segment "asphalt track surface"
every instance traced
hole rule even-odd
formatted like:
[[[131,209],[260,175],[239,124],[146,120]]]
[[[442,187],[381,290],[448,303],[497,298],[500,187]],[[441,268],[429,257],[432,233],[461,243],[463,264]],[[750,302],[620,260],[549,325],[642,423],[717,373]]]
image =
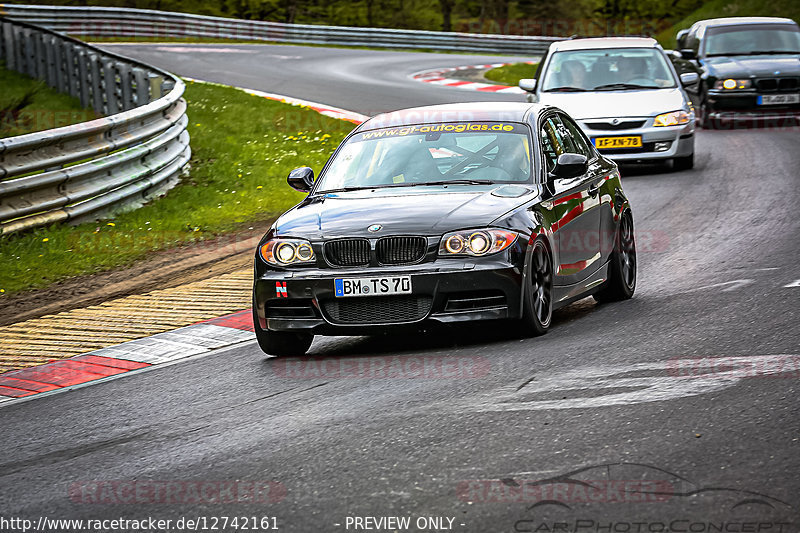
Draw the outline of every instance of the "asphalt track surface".
[[[651,166],[623,167],[623,182],[633,206],[639,244],[639,280],[634,300],[599,307],[589,298],[558,312],[547,336],[525,340],[501,324],[417,335],[316,339],[308,359],[266,360],[253,341],[176,364],[0,408],[0,514],[5,517],[172,519],[239,515],[276,517],[281,531],[355,531],[347,517],[410,516],[410,531],[444,531],[433,527],[416,528],[417,517],[450,517],[455,532],[549,531],[562,522],[579,531],[707,531],[715,524],[733,524],[729,530],[798,531],[800,501],[800,416],[797,313],[800,297],[798,257],[800,136],[796,130],[760,129],[698,132],[696,169],[682,173]],[[121,46],[124,53],[187,76],[305,98],[367,114],[414,105],[474,99],[515,99],[521,96],[471,93],[412,82],[407,75],[422,69],[495,61],[499,58],[278,46],[217,46],[249,52],[178,53],[154,46]],[[133,480],[155,486],[159,482],[276,481],[287,491],[278,503],[212,503],[175,491],[172,500],[125,503],[128,492],[91,492],[92,482],[113,481],[129,487]],[[337,377],[342,360],[363,365],[408,364],[410,356],[432,369],[430,377]],[[732,358],[705,370],[705,377],[681,378],[687,366],[706,356]],[[620,483],[658,480],[667,495],[643,497],[635,484],[619,492]],[[562,493],[546,495],[536,481],[560,476]],[[593,486],[600,497],[588,502],[584,483]],[[527,486],[523,498],[508,488]],[[450,372],[435,373],[447,361]]]

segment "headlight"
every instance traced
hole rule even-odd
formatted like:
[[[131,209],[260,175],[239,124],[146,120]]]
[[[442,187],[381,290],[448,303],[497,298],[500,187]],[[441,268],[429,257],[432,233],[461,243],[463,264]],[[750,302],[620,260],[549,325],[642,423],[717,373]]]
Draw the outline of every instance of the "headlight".
[[[690,116],[688,112],[681,110],[662,114],[655,117],[654,122],[654,126],[658,127],[679,125],[688,123],[690,119]]]
[[[315,255],[311,246],[310,242],[300,239],[271,239],[260,247],[260,255],[269,264],[284,266],[294,264],[309,263],[315,261]]]
[[[481,256],[492,254],[508,248],[516,239],[518,235],[513,232],[496,229],[479,229],[454,232],[444,235],[440,244],[439,255],[446,256],[462,255]]]
[[[724,80],[717,80],[714,85],[714,89],[736,90],[747,89],[751,88],[753,82],[749,79],[726,79]]]

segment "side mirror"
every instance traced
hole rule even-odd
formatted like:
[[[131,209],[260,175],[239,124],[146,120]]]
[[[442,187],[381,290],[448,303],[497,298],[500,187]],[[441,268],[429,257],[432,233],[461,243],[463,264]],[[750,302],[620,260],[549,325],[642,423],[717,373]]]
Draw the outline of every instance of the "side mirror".
[[[689,31],[688,29],[684,29],[679,31],[678,31],[676,35],[676,41],[678,48],[684,48],[685,46],[685,37],[688,35]]]
[[[679,51],[683,59],[690,60],[696,59],[696,55],[693,49],[680,49]]]
[[[560,179],[567,179],[576,177],[586,173],[588,166],[588,161],[586,156],[580,154],[570,153],[564,153],[559,156],[555,167],[553,171],[553,177]]]
[[[312,189],[314,182],[314,173],[312,169],[308,167],[301,167],[291,171],[288,176],[287,181],[290,186],[294,189],[301,192],[308,192]]]
[[[697,84],[699,81],[699,75],[694,72],[688,72],[680,74],[680,80],[682,85],[687,86],[691,86]]]
[[[537,79],[520,79],[518,84],[521,89],[527,92],[535,92],[537,83]]]

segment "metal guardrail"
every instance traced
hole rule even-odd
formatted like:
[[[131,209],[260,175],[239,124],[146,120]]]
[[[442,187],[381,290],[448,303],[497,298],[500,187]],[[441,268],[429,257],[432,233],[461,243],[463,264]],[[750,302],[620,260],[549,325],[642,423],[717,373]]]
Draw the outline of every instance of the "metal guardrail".
[[[365,46],[406,49],[422,49],[527,55],[538,55],[544,52],[551,43],[562,39],[554,37],[540,37],[368,28],[291,24],[223,18],[152,10],[105,7],[73,7],[0,4],[0,13],[71,35],[103,37],[172,37],[217,38],[241,40],[259,40],[277,42]]]
[[[43,80],[56,89],[80,99],[81,103],[106,117],[87,122],[25,135],[0,139],[0,235],[62,221],[78,222],[137,207],[164,192],[176,184],[191,155],[187,127],[186,102],[181,98],[186,87],[180,79],[162,70],[97,48],[53,31],[0,16],[0,58],[8,68]]]

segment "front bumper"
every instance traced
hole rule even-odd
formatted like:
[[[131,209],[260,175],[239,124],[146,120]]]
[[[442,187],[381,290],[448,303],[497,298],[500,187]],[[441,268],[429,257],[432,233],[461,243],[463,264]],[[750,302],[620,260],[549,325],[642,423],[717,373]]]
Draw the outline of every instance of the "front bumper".
[[[254,285],[254,300],[260,328],[264,330],[300,332],[325,335],[351,335],[432,323],[453,323],[476,320],[515,318],[520,317],[522,286],[522,266],[509,263],[506,257],[494,259],[487,258],[458,260],[450,259],[404,267],[351,269],[307,269],[291,271],[267,271],[256,278]],[[334,279],[402,276],[411,276],[412,295],[336,297],[334,293]]]
[[[584,131],[594,143],[596,138],[603,137],[641,136],[643,147],[637,148],[603,149],[599,150],[601,154],[615,161],[663,160],[678,157],[686,157],[694,153],[694,139],[695,123],[693,119],[684,125],[664,127],[652,127],[653,117],[646,118],[646,124],[642,128],[620,130],[602,129],[594,129],[588,124],[600,122],[596,119],[581,121],[581,125]],[[637,119],[625,118],[620,121],[632,121]]]
[[[758,105],[758,95],[764,96],[770,93],[759,93],[755,90],[729,91],[715,90],[708,90],[707,101],[707,111],[712,119],[728,119],[738,121],[751,121],[755,122],[769,120],[778,121],[782,120],[797,121],[800,117],[800,104],[770,105]],[[775,91],[772,95],[783,94]]]

